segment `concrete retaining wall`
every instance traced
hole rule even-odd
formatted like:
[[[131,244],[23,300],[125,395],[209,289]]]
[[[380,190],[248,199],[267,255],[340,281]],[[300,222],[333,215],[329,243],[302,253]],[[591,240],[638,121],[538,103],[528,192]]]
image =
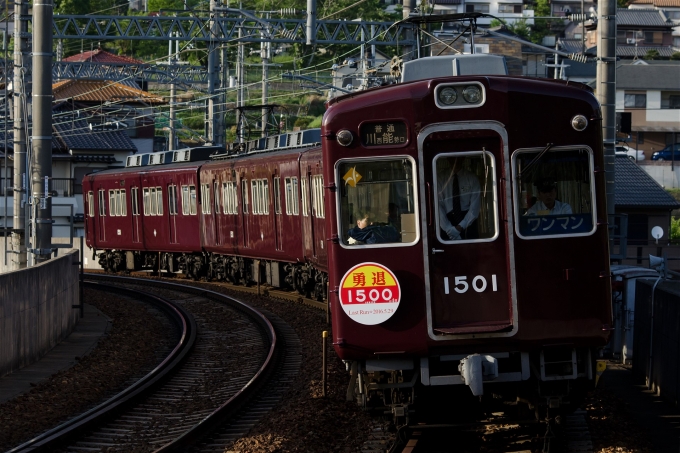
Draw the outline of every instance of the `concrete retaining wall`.
[[[5,254],[5,241],[3,237],[0,237],[0,274],[11,271],[11,256]],[[83,243],[85,249],[84,258],[84,268],[87,269],[100,270],[103,269],[99,265],[96,258],[93,259],[93,250]],[[74,237],[72,247],[66,248],[61,248],[57,249],[58,255],[59,257],[71,252],[72,249],[79,250],[80,246],[80,237]],[[52,237],[52,244],[69,244],[69,238]],[[11,245],[9,239],[7,241],[8,249],[11,249]],[[7,261],[7,266],[5,263],[5,258]]]
[[[71,307],[79,303],[79,266],[72,264],[78,261],[79,255],[77,251],[69,251],[59,258],[55,258],[36,266],[8,273],[0,274],[0,377],[38,360],[71,332],[77,323],[79,311]]]

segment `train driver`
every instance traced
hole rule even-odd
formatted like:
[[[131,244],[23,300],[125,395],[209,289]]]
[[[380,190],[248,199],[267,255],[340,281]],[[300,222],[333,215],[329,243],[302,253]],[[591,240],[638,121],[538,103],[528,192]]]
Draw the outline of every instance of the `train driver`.
[[[463,158],[454,157],[450,160],[451,166],[450,174],[438,183],[439,213],[442,238],[451,240],[472,239],[479,239],[477,220],[480,210],[480,183],[476,175],[462,167]]]
[[[373,222],[373,213],[368,209],[363,209],[358,211],[356,215],[357,221],[357,226],[350,229],[348,232],[349,237],[348,244],[372,244],[392,242],[396,242],[400,241],[399,233],[394,226],[387,224],[378,224]]]
[[[556,183],[551,181],[542,180],[537,183],[538,191],[538,200],[527,210],[526,215],[555,215],[572,214],[571,206],[568,203],[562,202],[556,199]]]

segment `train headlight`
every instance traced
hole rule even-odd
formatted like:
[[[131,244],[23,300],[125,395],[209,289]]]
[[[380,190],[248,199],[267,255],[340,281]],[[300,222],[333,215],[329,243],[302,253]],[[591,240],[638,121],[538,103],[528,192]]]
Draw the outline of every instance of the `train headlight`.
[[[457,92],[454,88],[450,87],[446,87],[439,91],[438,97],[440,102],[445,105],[451,105],[456,102],[457,98]]]
[[[482,96],[481,91],[479,87],[475,85],[465,87],[462,91],[462,95],[466,102],[471,103],[475,103],[479,102]]]
[[[352,133],[348,130],[340,130],[336,135],[336,139],[339,144],[346,147],[350,145],[353,141],[353,137]]]
[[[588,123],[588,121],[586,117],[582,115],[577,115],[572,118],[571,123],[572,127],[577,131],[582,131],[587,127]]]

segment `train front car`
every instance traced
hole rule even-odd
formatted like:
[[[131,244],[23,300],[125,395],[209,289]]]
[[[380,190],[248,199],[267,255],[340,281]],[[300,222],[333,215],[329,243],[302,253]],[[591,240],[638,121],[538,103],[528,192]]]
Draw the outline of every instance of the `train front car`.
[[[568,406],[593,385],[598,349],[607,343],[611,321],[609,262],[600,107],[588,87],[564,82],[499,76],[463,76],[414,81],[331,100],[322,128],[325,168],[330,191],[326,201],[332,242],[329,252],[329,282],[334,348],[352,372],[348,395],[361,403],[387,405],[397,417],[407,415],[418,389],[446,386],[475,395],[503,395],[507,400],[528,402],[531,407],[552,408]]]

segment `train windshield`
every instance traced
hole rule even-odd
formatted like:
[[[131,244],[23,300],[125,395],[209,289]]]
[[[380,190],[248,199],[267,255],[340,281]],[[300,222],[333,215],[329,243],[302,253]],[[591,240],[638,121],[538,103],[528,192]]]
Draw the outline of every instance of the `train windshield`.
[[[471,151],[440,154],[434,159],[433,164],[436,179],[437,227],[438,238],[441,242],[456,244],[461,242],[494,240],[498,236],[494,160],[492,153],[484,151]]]
[[[513,155],[513,172],[514,176],[516,229],[518,235],[526,239],[568,236],[579,236],[593,234],[596,225],[595,220],[592,150],[585,148],[554,148],[548,147],[543,149],[519,150]]]
[[[412,157],[400,157],[342,160],[337,165],[337,180],[342,180],[339,191],[339,205],[340,209],[338,218],[342,244],[349,247],[366,246],[389,246],[416,243],[418,235],[414,189],[415,167]]]

